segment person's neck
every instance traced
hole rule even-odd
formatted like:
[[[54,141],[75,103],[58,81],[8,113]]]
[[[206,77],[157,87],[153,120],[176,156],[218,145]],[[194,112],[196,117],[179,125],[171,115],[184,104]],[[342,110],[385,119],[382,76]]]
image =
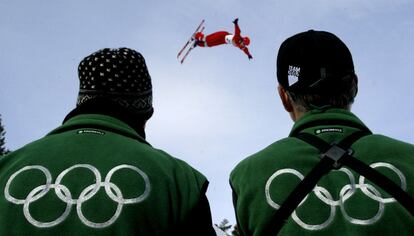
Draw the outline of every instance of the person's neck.
[[[300,110],[295,107],[293,107],[293,111],[289,113],[291,114],[290,115],[293,121],[295,122],[305,115],[308,111],[306,111]],[[350,105],[348,106],[341,109],[344,109],[348,111],[352,110]]]
[[[290,112],[291,119],[295,122],[301,118],[306,112],[300,111],[297,109],[295,108],[294,107],[292,112]]]
[[[95,101],[91,101],[81,105],[72,110],[65,118],[63,122],[64,123],[71,118],[83,114],[98,114],[110,116],[120,120],[128,125],[136,131],[141,137],[145,139],[146,135],[145,134],[145,126],[146,120],[140,118],[130,112],[127,111],[118,105],[114,103],[105,101],[106,102]]]

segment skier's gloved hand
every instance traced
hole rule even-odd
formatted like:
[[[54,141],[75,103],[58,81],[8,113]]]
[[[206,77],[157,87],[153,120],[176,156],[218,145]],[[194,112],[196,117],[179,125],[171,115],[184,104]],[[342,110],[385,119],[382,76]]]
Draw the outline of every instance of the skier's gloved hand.
[[[236,18],[233,22],[234,24],[238,24],[238,18]]]
[[[249,60],[253,59],[253,58],[250,54],[248,57]]]

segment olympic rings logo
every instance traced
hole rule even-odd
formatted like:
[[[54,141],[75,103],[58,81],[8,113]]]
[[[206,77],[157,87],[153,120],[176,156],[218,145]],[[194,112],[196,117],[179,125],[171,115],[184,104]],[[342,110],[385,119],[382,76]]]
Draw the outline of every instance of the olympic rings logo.
[[[378,190],[373,186],[365,182],[365,177],[360,175],[358,183],[356,185],[355,178],[351,172],[351,171],[345,168],[337,170],[343,172],[348,176],[350,183],[345,185],[339,192],[339,199],[335,200],[327,189],[317,185],[315,187],[312,191],[320,201],[330,206],[330,213],[327,219],[322,224],[308,224],[299,218],[295,210],[292,214],[292,219],[301,227],[307,230],[322,230],[331,224],[334,219],[336,212],[336,206],[340,208],[342,214],[347,221],[353,224],[362,225],[370,225],[378,221],[383,216],[384,212],[385,204],[391,203],[397,201],[393,198],[383,198]],[[378,203],[378,210],[375,215],[368,219],[359,219],[351,217],[347,212],[344,203],[353,196],[357,189],[360,189],[364,195]],[[279,176],[285,174],[291,174],[297,177],[302,181],[305,177],[297,170],[289,168],[285,168],[277,171],[270,176],[265,185],[265,194],[267,203],[273,208],[277,210],[281,207],[278,203],[274,202],[270,194],[270,187],[273,181]],[[370,165],[370,167],[375,168],[381,167],[390,169],[392,171],[400,178],[400,185],[403,190],[406,190],[407,186],[406,179],[402,172],[394,166],[388,163],[378,162]],[[308,199],[308,194],[298,206],[299,207]]]
[[[111,225],[117,220],[121,213],[124,205],[141,203],[149,196],[151,189],[150,181],[146,173],[134,166],[125,164],[116,166],[110,170],[106,176],[104,181],[102,181],[101,175],[97,168],[88,164],[77,164],[66,169],[60,173],[56,179],[55,183],[52,183],[52,179],[51,174],[47,168],[37,165],[26,166],[11,175],[6,184],[4,194],[7,201],[19,205],[23,205],[23,213],[28,222],[37,227],[42,228],[47,228],[55,226],[64,221],[69,215],[72,209],[72,205],[76,205],[76,211],[79,218],[85,225],[94,228],[103,228]],[[117,203],[117,207],[113,216],[107,221],[100,223],[89,221],[84,215],[82,211],[82,204],[92,198],[101,188],[104,188],[106,193],[110,199]],[[57,197],[62,201],[67,204],[65,210],[61,216],[54,220],[49,222],[42,222],[33,218],[30,212],[30,204],[40,199],[48,193],[53,188]],[[140,195],[134,198],[125,199],[121,191],[118,186],[111,182],[112,174],[122,169],[129,169],[134,171],[144,180],[145,186],[144,192]],[[46,183],[38,186],[31,190],[25,199],[17,199],[10,194],[10,186],[15,178],[21,173],[30,170],[36,170],[41,172],[45,175]],[[82,190],[78,198],[72,198],[72,194],[66,186],[61,184],[61,182],[65,175],[77,168],[84,168],[90,171],[94,174],[96,182],[88,186]]]

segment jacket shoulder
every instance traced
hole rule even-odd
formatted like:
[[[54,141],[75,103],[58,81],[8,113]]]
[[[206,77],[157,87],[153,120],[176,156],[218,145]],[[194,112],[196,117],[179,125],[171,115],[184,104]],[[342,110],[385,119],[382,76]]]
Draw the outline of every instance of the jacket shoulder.
[[[289,156],[293,146],[297,147],[297,144],[301,142],[300,140],[291,137],[287,137],[279,140],[273,143],[261,150],[249,156],[243,160],[238,164],[236,166],[231,173],[230,177],[231,179],[235,176],[240,172],[246,173],[251,167],[254,171],[255,167],[253,166],[260,166],[261,164],[265,165],[271,159],[272,159],[283,160],[285,156]]]
[[[374,134],[367,137],[367,141],[373,143],[380,143],[384,145],[386,145],[386,147],[393,146],[395,147],[396,146],[401,148],[414,149],[414,145],[404,141],[400,140],[387,136],[380,134]]]
[[[153,148],[155,152],[156,152],[168,159],[170,163],[177,167],[179,171],[183,173],[186,173],[194,178],[199,182],[202,184],[207,181],[207,178],[200,172],[185,161],[175,157],[164,151],[159,149]]]

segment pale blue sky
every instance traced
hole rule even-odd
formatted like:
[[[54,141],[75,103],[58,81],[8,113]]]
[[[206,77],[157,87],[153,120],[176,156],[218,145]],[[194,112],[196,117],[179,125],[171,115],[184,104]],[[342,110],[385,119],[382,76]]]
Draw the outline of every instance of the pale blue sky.
[[[209,196],[214,223],[226,217],[234,224],[234,218],[228,176],[233,167],[245,157],[288,135],[293,124],[281,105],[276,91],[275,62],[277,49],[284,39],[296,33],[310,29],[331,31],[340,37],[351,50],[359,80],[359,92],[353,110],[375,133],[381,133],[414,144],[414,125],[411,120],[414,113],[413,91],[414,85],[412,71],[414,67],[414,2],[407,0],[335,0],[291,1],[269,0],[259,1],[237,0],[206,1],[114,0],[35,0],[31,1],[13,0],[0,0],[0,110],[7,133],[6,140],[9,148],[16,149],[29,142],[39,138],[60,124],[65,115],[74,107],[78,88],[77,65],[83,57],[101,48],[126,46],[140,51],[146,59],[153,80],[155,113],[147,128],[147,139],[152,145],[186,161],[206,175],[210,181]],[[233,31],[232,19],[239,16],[242,33],[251,36],[250,50],[254,58],[251,62],[241,51],[228,45],[209,49],[195,48],[183,66],[176,59],[176,54],[202,19],[206,20],[206,33],[222,30]]]

